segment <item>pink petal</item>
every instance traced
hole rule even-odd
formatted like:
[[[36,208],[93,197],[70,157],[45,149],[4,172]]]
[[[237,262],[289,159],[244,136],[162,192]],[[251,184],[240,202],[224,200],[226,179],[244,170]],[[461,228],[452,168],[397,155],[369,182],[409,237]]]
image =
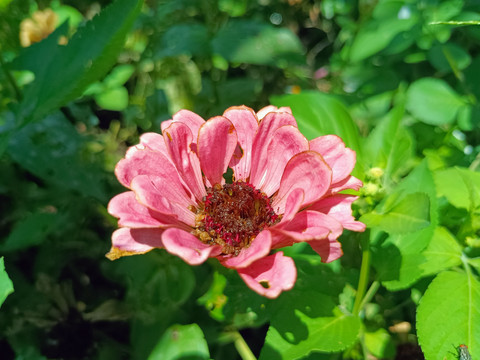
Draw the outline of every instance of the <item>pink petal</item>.
[[[257,184],[260,184],[266,169],[269,155],[268,147],[276,130],[283,126],[289,125],[297,127],[295,119],[291,114],[286,113],[269,112],[260,123],[258,130],[253,142],[252,149],[252,165],[250,179],[250,183],[258,188]]]
[[[174,114],[172,120],[165,121],[161,123],[161,129],[163,134],[165,129],[169,127],[172,123],[177,122],[183,123],[189,127],[192,133],[193,137],[193,143],[197,145],[197,140],[200,127],[205,123],[204,119],[198,115],[188,110],[181,110]]]
[[[112,248],[106,256],[111,260],[117,259],[123,256],[133,255],[146,253],[154,248],[160,248],[164,246],[161,239],[163,231],[162,229],[141,229],[120,228],[112,234]]]
[[[135,228],[141,228],[160,227],[174,224],[178,226],[181,226],[179,222],[174,217],[159,213],[141,204],[137,201],[134,191],[122,193],[112,198],[108,205],[108,212],[115,217],[119,218],[118,226],[123,226]]]
[[[241,180],[245,181],[250,176],[252,148],[253,140],[258,127],[258,122],[253,110],[245,106],[241,106],[237,107],[231,107],[226,110],[223,115],[225,117],[231,121],[235,128],[237,133],[238,144],[242,150],[234,153],[229,165],[234,171],[235,180]]]
[[[226,171],[233,153],[237,145],[237,134],[233,125],[228,119],[218,116],[210,119],[202,125],[199,131],[198,144],[198,151],[201,167],[205,176],[211,185],[218,184],[222,184],[225,182],[223,175]]]
[[[340,258],[343,254],[340,243],[334,239],[327,239],[329,238],[321,240],[311,241],[310,240],[309,244],[315,252],[317,252],[321,257],[321,261],[325,263],[331,262]]]
[[[198,201],[201,201],[206,194],[205,187],[203,183],[202,175],[199,160],[197,156],[191,149],[193,138],[190,128],[185,124],[178,122],[173,122],[168,128],[164,130],[164,136],[166,147],[170,156],[170,158],[176,167],[178,172],[189,189]]]
[[[155,133],[145,133],[140,136],[140,143],[151,150],[159,152],[168,157],[168,153],[166,147],[165,142],[162,135]]]
[[[343,194],[336,194],[336,195],[323,198],[313,204],[309,208],[309,210],[314,210],[331,216],[340,221],[343,227],[349,230],[362,232],[366,228],[365,224],[355,220],[352,214],[351,204],[359,197]]]
[[[285,107],[277,108],[278,107],[271,105],[269,105],[261,109],[257,112],[257,118],[260,120],[264,118],[268,113],[273,112],[281,112],[292,113],[291,109],[289,107]]]
[[[274,254],[256,261],[246,268],[239,269],[237,270],[240,276],[250,288],[261,295],[271,298],[275,298],[279,296],[282,291],[292,289],[295,283],[297,274],[295,265],[292,259],[283,255],[281,251]]]
[[[280,223],[268,229],[272,232],[272,237],[273,241],[272,248],[279,248],[292,245],[295,242],[300,242],[318,240],[329,238],[332,239],[336,239],[342,234],[343,230],[341,223],[332,217],[315,211],[307,210],[298,213],[291,222],[282,224]]]
[[[157,176],[140,175],[135,177],[132,182],[132,189],[135,193],[137,198],[140,203],[154,210],[164,214],[176,217],[180,221],[188,225],[193,226],[195,222],[195,214],[187,208],[196,205],[187,195],[176,174],[176,176],[169,177],[165,176],[161,177]]]
[[[232,268],[244,268],[248,266],[254,262],[268,255],[271,249],[271,243],[272,241],[270,231],[264,230],[257,235],[248,248],[243,248],[238,256],[229,256],[224,258],[225,260],[218,258],[224,266]]]
[[[209,256],[216,256],[220,254],[221,248],[218,246],[209,245],[202,242],[192,234],[177,228],[170,228],[164,231],[162,238],[163,243],[167,251],[182,258],[186,262],[191,265],[198,265],[204,262]]]
[[[157,175],[161,176],[164,172],[168,173],[174,171],[176,174],[176,170],[166,156],[161,153],[143,147],[143,145],[137,145],[129,149],[125,158],[119,161],[115,169],[115,173],[120,183],[129,189],[132,181],[137,175]]]
[[[292,220],[299,211],[304,200],[305,197],[303,189],[297,188],[290,192],[287,198],[285,209],[285,211],[279,224],[283,224]]]
[[[284,212],[286,201],[290,192],[297,188],[303,189],[305,195],[304,206],[313,202],[319,199],[326,193],[330,186],[331,180],[331,170],[318,152],[309,151],[305,151],[292,157],[286,166],[280,183],[280,187],[272,205],[276,212],[280,214]]]
[[[261,190],[269,197],[277,191],[280,185],[280,181],[286,165],[293,156],[309,149],[309,142],[300,132],[296,127],[289,125],[281,127],[274,132],[273,137],[268,147],[267,151],[268,155],[265,169],[263,175],[257,174],[261,178],[260,183],[255,186]]]
[[[332,170],[332,184],[336,183],[348,177],[353,170],[356,160],[356,154],[353,150],[346,148],[341,138],[335,135],[326,135],[313,139],[310,143],[310,150],[319,152]]]
[[[363,185],[362,181],[358,179],[353,176],[350,176],[337,183],[331,185],[331,187],[329,191],[330,194],[334,194],[338,192],[343,190],[352,189],[356,191],[358,191]]]

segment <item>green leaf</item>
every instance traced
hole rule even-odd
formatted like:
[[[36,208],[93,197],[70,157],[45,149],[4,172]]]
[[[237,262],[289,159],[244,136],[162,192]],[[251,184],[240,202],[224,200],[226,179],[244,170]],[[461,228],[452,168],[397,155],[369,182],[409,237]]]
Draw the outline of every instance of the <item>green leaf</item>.
[[[272,26],[267,23],[263,23],[251,20],[237,19],[230,19],[226,25],[218,31],[211,43],[214,53],[220,55],[231,62],[264,65],[273,65],[281,67],[285,67],[291,64],[305,64],[303,46],[298,38],[288,28],[277,28]]]
[[[380,359],[384,359],[393,358],[395,355],[395,346],[393,341],[390,335],[386,330],[381,328],[373,332],[365,332],[364,336],[365,344],[372,355]]]
[[[388,238],[376,237],[372,244],[372,264],[377,271],[382,284],[390,290],[398,290],[406,288],[423,276],[423,271],[420,265],[425,262],[425,258],[422,252],[430,243],[434,235],[434,231],[438,224],[438,212],[435,188],[432,175],[428,167],[425,159],[421,164],[414,169],[395,189],[396,194],[404,196],[421,192],[428,196],[430,205],[430,225],[418,231],[405,234],[398,234],[390,235]],[[395,203],[394,197],[391,203]],[[381,204],[378,209],[385,205]]]
[[[365,223],[369,227],[376,227],[391,234],[399,234],[412,232],[421,230],[429,226],[430,210],[430,203],[428,195],[424,193],[413,193],[407,195],[390,207],[382,210],[366,214],[361,217],[360,221]]]
[[[41,244],[51,232],[55,230],[65,219],[65,217],[57,213],[42,213],[39,212],[30,214],[25,218],[16,223],[13,229],[4,242],[0,243],[0,250],[3,252],[14,251]]]
[[[480,206],[480,173],[472,171],[468,169],[459,167],[455,167],[442,170],[437,170],[434,174],[435,182],[439,196],[443,196],[453,205],[458,208],[463,208],[472,211]]]
[[[169,360],[190,359],[195,360],[210,359],[210,356],[207,343],[205,339],[202,331],[197,324],[193,324],[189,325],[173,325],[166,331],[148,358],[148,360]]]
[[[352,345],[357,338],[360,328],[360,319],[354,316],[341,313],[330,297],[318,292],[310,291],[296,291],[283,298],[279,306],[277,316],[272,317],[271,325],[267,333],[265,344],[260,355],[260,360],[275,360],[279,359],[292,360],[301,358],[315,351],[336,352],[343,350]]]
[[[439,71],[444,72],[452,72],[450,71],[458,72],[458,70],[462,70],[469,66],[471,62],[471,58],[467,51],[457,45],[453,43],[448,43],[446,44],[439,44],[431,48],[428,55],[428,59],[433,66]]]
[[[449,360],[458,359],[452,351],[452,347],[456,347],[461,344],[467,344],[473,359],[480,359],[480,283],[471,273],[449,272],[442,272],[432,281],[420,302],[417,312],[417,332],[420,344],[427,360],[447,359]]]
[[[124,85],[130,78],[135,71],[135,66],[128,64],[120,65],[113,68],[113,69],[104,80],[103,83],[106,88],[115,88]]]
[[[5,270],[4,262],[4,258],[2,256],[0,259],[0,306],[1,306],[9,294],[10,294],[14,291],[13,284]]]
[[[368,137],[366,143],[366,149],[367,153],[365,157],[371,167],[379,167],[385,170],[385,179],[390,179],[403,169],[413,155],[413,142],[412,137],[401,122],[405,112],[404,105],[402,104],[394,107],[385,118],[380,121],[374,128]]]
[[[65,118],[60,113],[47,117],[41,121],[29,124],[19,131],[11,138],[8,148],[8,152],[12,159],[21,166],[37,176],[50,183],[68,189],[76,190],[85,195],[89,195],[106,202],[106,195],[104,179],[100,170],[90,163],[81,158],[81,151],[85,141]]]
[[[421,264],[421,268],[423,271],[423,275],[430,275],[439,273],[441,271],[461,264],[462,248],[448,230],[442,227],[437,227],[431,242],[427,248],[423,251],[423,255],[425,258],[425,262]]]
[[[411,84],[407,92],[407,109],[419,120],[431,125],[441,125],[453,123],[460,108],[465,105],[464,100],[443,80],[431,78],[423,78]]]
[[[173,57],[183,55],[188,55],[193,56],[197,55],[204,56],[208,55],[211,51],[209,44],[210,40],[207,28],[202,24],[179,24],[171,27],[165,32],[158,43],[159,44],[154,44],[154,58],[159,59],[166,57]]]
[[[48,38],[43,46],[36,47],[34,52],[28,52],[28,57],[33,57],[36,65],[25,68],[35,73],[35,81],[25,88],[24,98],[19,107],[18,114],[21,124],[41,118],[53,110],[80,96],[88,85],[103,77],[116,60],[123,46],[125,36],[132,26],[141,8],[142,0],[117,0],[84,26],[78,29],[66,46],[57,45],[57,40]]]
[[[96,102],[101,108],[114,111],[120,111],[126,109],[128,105],[129,98],[127,89],[122,86],[113,88],[107,89],[94,96]]]
[[[350,115],[344,105],[338,100],[332,96],[319,92],[307,91],[300,94],[276,96],[271,97],[271,103],[277,106],[287,106],[291,108],[292,112],[296,119],[300,130],[308,139],[312,139],[321,135],[334,134],[340,136],[347,146],[356,151],[357,155],[357,159],[356,176],[363,178],[362,167],[363,163],[358,130]]]

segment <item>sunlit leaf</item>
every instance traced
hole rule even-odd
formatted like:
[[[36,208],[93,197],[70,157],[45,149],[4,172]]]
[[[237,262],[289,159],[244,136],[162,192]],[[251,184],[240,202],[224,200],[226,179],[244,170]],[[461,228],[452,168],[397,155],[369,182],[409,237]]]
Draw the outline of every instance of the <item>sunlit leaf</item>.
[[[420,302],[417,312],[417,332],[420,344],[427,360],[445,359],[452,360],[457,359],[456,353],[451,350],[461,344],[467,345],[473,359],[480,358],[480,283],[477,278],[470,273],[452,272],[442,272],[432,281]]]
[[[4,257],[0,258],[0,306],[1,306],[9,294],[10,294],[14,291],[13,284],[5,270],[4,261]]]

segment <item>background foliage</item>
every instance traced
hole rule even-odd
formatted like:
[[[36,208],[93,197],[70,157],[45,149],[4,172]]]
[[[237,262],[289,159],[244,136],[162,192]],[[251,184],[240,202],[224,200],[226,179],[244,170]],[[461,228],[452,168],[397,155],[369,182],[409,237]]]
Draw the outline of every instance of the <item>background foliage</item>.
[[[250,359],[246,343],[259,359],[457,359],[457,346],[467,344],[473,359],[480,358],[480,144],[480,73],[479,32],[480,4],[466,0],[386,0],[372,1],[236,0],[116,1],[0,0],[0,255],[0,354],[7,359]],[[206,118],[222,113],[228,106],[244,104],[258,110],[269,103],[291,107],[303,133],[309,138],[331,133],[340,135],[358,154],[355,175],[365,181],[354,211],[369,228],[364,234],[345,233],[341,238],[345,256],[328,266],[302,244],[285,250],[295,259],[299,277],[293,290],[269,301],[250,291],[238,277],[213,261],[194,268],[161,250],[112,262],[105,259],[116,222],[105,210],[110,197],[122,191],[112,172],[116,163],[144,131],[159,131],[160,123],[182,108],[191,109]],[[44,40],[23,48],[20,43],[21,22],[47,7],[56,12],[55,31]],[[447,25],[448,21],[474,21],[471,26]]]

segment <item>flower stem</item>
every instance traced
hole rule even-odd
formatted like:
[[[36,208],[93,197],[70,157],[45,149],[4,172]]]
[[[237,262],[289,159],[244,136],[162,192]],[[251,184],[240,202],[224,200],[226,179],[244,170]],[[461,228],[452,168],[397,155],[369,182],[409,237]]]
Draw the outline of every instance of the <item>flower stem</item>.
[[[235,335],[234,345],[238,352],[242,360],[256,360],[255,356],[252,352],[248,345],[243,338],[241,334],[237,331]]]
[[[362,308],[363,303],[363,299],[365,295],[368,283],[369,278],[370,260],[371,256],[370,249],[370,233],[368,230],[361,239],[360,243],[362,250],[362,261],[361,265],[359,281],[355,300],[353,310],[353,315],[358,316]]]

